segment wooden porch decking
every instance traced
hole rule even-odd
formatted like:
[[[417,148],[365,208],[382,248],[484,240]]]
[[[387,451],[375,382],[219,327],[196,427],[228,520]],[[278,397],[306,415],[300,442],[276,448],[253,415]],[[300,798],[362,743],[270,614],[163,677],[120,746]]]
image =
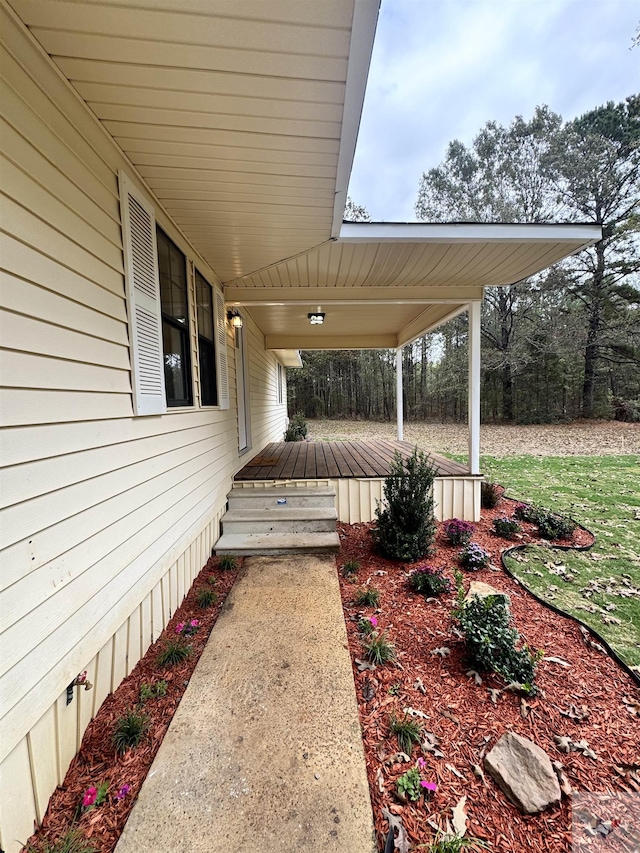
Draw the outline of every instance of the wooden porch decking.
[[[404,441],[375,440],[371,441],[279,442],[269,444],[234,476],[236,481],[299,479],[312,479],[383,478],[388,475],[395,451],[399,451],[405,459],[413,452],[414,445]],[[471,477],[468,467],[429,451],[431,462],[437,469],[437,477]]]

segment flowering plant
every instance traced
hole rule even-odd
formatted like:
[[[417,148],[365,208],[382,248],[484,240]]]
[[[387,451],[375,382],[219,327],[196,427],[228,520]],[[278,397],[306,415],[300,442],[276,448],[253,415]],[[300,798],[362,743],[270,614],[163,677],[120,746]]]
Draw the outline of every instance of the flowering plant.
[[[397,787],[400,798],[407,798],[413,802],[417,802],[423,795],[428,800],[437,790],[437,784],[420,778],[420,771],[426,769],[426,763],[423,758],[419,758],[416,767],[410,769],[397,780]]]
[[[490,553],[476,544],[468,544],[460,553],[458,558],[460,563],[464,568],[472,571],[476,571],[488,565],[490,561]]]
[[[436,596],[445,593],[449,593],[452,589],[452,585],[449,579],[443,576],[443,569],[431,566],[427,564],[421,564],[410,574],[407,581],[410,588],[417,592],[426,596]]]
[[[82,810],[83,812],[91,810],[96,807],[102,805],[106,798],[109,787],[109,782],[105,781],[100,784],[97,788],[95,786],[91,786],[84,792],[82,803]]]
[[[191,637],[199,630],[200,624],[198,619],[193,619],[188,622],[181,622],[176,626],[175,633],[185,637]]]
[[[361,634],[368,635],[375,633],[375,629],[378,625],[378,619],[374,616],[369,617],[362,617],[358,622],[358,629]]]
[[[129,784],[125,783],[121,787],[118,792],[113,798],[118,802],[122,800],[130,793],[131,787]]]
[[[455,545],[463,545],[469,542],[475,530],[475,526],[469,522],[454,518],[444,522],[443,527],[444,534],[449,543]]]

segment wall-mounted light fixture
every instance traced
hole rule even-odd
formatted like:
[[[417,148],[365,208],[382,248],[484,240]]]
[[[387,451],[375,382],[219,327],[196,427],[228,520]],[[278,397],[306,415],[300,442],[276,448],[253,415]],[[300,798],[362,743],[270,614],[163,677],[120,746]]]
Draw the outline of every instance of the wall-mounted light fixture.
[[[243,324],[243,318],[236,309],[227,311],[227,318],[228,320],[234,328],[242,328]]]
[[[308,313],[308,320],[311,325],[320,325],[324,323],[325,313],[321,312],[321,306],[318,306],[317,312],[312,312]]]

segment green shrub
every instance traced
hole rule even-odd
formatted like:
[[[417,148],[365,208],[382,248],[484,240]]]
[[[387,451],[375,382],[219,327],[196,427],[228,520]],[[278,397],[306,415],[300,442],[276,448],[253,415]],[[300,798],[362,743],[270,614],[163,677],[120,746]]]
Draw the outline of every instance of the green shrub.
[[[410,801],[415,802],[421,798],[424,790],[420,784],[420,775],[418,769],[414,767],[405,772],[397,781],[397,789],[399,794],[408,798]]]
[[[445,593],[451,592],[452,586],[450,580],[443,576],[443,569],[424,564],[417,567],[409,576],[407,582],[409,586],[412,590],[428,597],[435,596]]]
[[[476,571],[489,565],[491,556],[489,552],[474,543],[470,543],[459,554],[458,559],[462,567],[471,571]]]
[[[144,682],[141,683],[140,688],[139,700],[141,704],[151,699],[160,698],[166,696],[168,686],[166,681],[160,680],[152,683]]]
[[[392,716],[390,720],[390,732],[397,737],[398,743],[400,750],[410,755],[413,748],[413,745],[420,742],[421,729],[417,721],[406,715],[401,719]]]
[[[455,612],[464,635],[467,651],[475,668],[481,671],[489,670],[498,673],[508,682],[519,684],[525,693],[533,695],[537,692],[534,682],[536,665],[539,655],[533,655],[526,644],[519,648],[520,636],[516,628],[512,626],[507,602],[503,596],[491,595],[484,597],[475,596],[459,605]]]
[[[385,508],[379,503],[376,512],[376,524],[371,531],[376,547],[383,556],[408,562],[415,562],[428,554],[435,537],[436,526],[432,486],[436,472],[424,454],[415,447],[412,455],[404,461],[397,451],[389,475],[385,480],[384,490]]]
[[[576,528],[576,524],[570,519],[556,514],[549,511],[541,511],[537,520],[538,529],[539,533],[543,538],[551,540],[571,538]]]
[[[218,597],[214,589],[204,588],[199,590],[196,597],[196,602],[200,608],[205,609],[215,605],[218,601]]]
[[[187,644],[182,637],[178,636],[167,640],[157,659],[158,665],[162,667],[174,665],[182,662],[188,658],[192,651],[191,645]]]
[[[112,738],[114,747],[118,753],[124,753],[128,749],[138,746],[148,729],[150,724],[150,718],[145,714],[139,713],[135,711],[129,711],[117,721],[115,730]]]
[[[354,603],[358,606],[377,607],[380,602],[380,592],[371,586],[370,588],[357,590],[354,597]]]
[[[521,502],[516,505],[513,513],[515,518],[525,522],[537,524],[540,514],[546,512],[531,504]]]
[[[237,567],[237,558],[232,555],[227,554],[221,555],[218,559],[218,568],[223,571],[234,571]]]
[[[380,635],[374,634],[369,641],[363,641],[363,647],[365,651],[365,655],[370,662],[379,665],[389,662],[395,659],[395,649],[392,643],[389,642],[383,631]]]
[[[443,531],[446,538],[451,545],[464,545],[468,544],[475,530],[475,526],[469,522],[456,518],[447,520],[443,524]]]
[[[481,504],[482,508],[489,509],[495,508],[501,499],[501,494],[499,484],[484,482],[481,482]]]
[[[521,526],[516,520],[505,517],[497,517],[493,522],[494,533],[502,538],[508,539],[510,540],[515,538],[516,534],[521,531]]]
[[[292,416],[286,429],[284,435],[284,442],[295,442],[304,440],[306,438],[308,431],[306,420],[303,413],[299,412]]]

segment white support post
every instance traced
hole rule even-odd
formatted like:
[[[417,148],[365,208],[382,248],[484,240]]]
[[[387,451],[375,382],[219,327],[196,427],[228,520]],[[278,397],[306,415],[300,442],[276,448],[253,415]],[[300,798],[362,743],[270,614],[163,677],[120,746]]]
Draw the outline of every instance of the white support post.
[[[403,441],[403,382],[402,359],[402,347],[396,348],[396,385],[397,407],[397,437],[398,441]]]
[[[481,301],[474,301],[469,303],[468,310],[468,466],[471,474],[480,474],[479,460],[480,450],[480,390],[481,368]]]

